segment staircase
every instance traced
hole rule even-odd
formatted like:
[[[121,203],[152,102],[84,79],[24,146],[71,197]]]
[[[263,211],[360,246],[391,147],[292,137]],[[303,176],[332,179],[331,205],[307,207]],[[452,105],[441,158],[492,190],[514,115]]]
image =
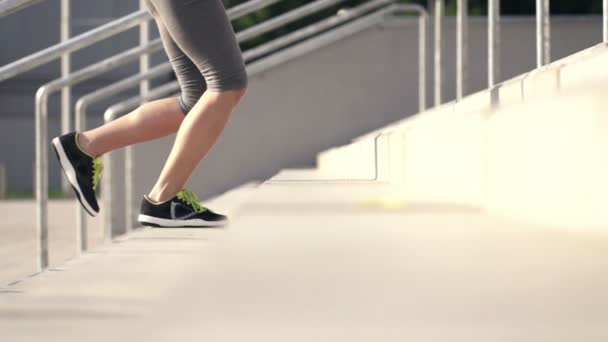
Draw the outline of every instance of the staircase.
[[[608,217],[603,209],[608,191],[608,122],[603,89],[608,52],[603,44],[485,91],[393,124],[318,155],[317,169],[285,170],[261,184],[247,184],[210,201],[209,205],[226,212],[234,219],[226,229],[141,229],[65,264],[5,287],[0,293],[0,332],[21,341],[82,341],[126,341],[144,338],[148,341],[232,341],[246,339],[256,341],[447,341],[606,341],[607,306]]]
[[[471,205],[491,213],[534,224],[581,230],[601,230],[608,227],[608,211],[602,209],[608,201],[608,144],[608,117],[605,112],[606,100],[602,93],[608,79],[608,51],[606,45],[602,44],[508,81],[495,87],[403,120],[355,139],[352,143],[323,152],[318,157],[318,170],[303,174],[281,174],[280,180],[297,180],[318,179],[371,181],[389,185],[407,201]]]

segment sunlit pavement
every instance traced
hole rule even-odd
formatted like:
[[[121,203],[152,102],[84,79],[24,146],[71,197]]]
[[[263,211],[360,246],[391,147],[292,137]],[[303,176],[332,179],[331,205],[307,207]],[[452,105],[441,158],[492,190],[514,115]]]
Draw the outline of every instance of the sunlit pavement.
[[[608,235],[601,232],[536,227],[486,215],[478,209],[446,204],[409,203],[406,198],[395,199],[387,186],[362,182],[269,182],[254,190],[249,188],[231,193],[211,203],[230,213],[234,221],[224,229],[143,229],[109,245],[94,250],[55,269],[5,288],[0,295],[0,336],[2,341],[436,341],[608,341]]]

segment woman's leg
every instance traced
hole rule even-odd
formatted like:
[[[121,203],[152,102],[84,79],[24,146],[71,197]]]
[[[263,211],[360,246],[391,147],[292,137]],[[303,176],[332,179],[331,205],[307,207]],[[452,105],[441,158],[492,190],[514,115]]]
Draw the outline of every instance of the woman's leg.
[[[237,104],[244,93],[244,90],[222,92],[206,91],[201,98],[186,117],[179,130],[173,147],[160,176],[148,197],[151,201],[160,202],[168,200],[181,190],[196,167],[209,151],[223,130],[230,113]]]
[[[147,198],[154,202],[163,202],[173,197],[182,189],[196,167],[214,144],[224,128],[230,114],[245,92],[247,77],[239,48],[221,0],[176,1],[172,0],[152,0],[156,11],[173,39],[187,58],[193,62],[205,77],[207,89],[192,107],[187,97],[183,97],[184,107],[189,111],[178,131],[174,145],[160,176]],[[188,78],[185,74],[180,83],[187,84]]]

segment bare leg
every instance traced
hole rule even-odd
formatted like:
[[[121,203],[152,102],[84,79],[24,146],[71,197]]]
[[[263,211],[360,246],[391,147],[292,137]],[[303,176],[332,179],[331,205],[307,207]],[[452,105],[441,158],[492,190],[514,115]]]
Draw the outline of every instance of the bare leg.
[[[141,106],[132,112],[111,122],[88,131],[83,132],[78,135],[80,146],[93,157],[97,157],[116,149],[138,143],[163,137],[177,131],[185,117],[180,108],[177,98],[168,98],[147,103]]]
[[[215,142],[224,128],[230,114],[246,90],[239,90],[220,92],[208,90],[202,96],[185,118],[178,131],[174,145],[156,184],[148,196],[149,199],[155,202],[163,202],[171,198],[180,191],[196,167],[208,152]]]

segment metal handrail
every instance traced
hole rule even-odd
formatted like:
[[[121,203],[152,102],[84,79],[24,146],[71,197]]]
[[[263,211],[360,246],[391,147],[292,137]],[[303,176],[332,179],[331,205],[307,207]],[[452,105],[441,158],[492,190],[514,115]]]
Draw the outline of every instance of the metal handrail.
[[[126,203],[130,203],[132,194],[130,189],[132,189],[131,158],[132,149],[127,146],[125,150],[126,160],[125,166],[127,179],[125,188],[126,194]],[[270,26],[266,23],[254,26],[250,29],[257,30],[260,25],[263,29],[258,32],[271,30],[292,21],[296,20],[300,17],[302,12],[299,12],[298,15],[291,15],[279,21],[273,21]],[[379,5],[391,3],[393,0],[378,0],[360,7],[364,9],[369,9]],[[109,89],[106,91],[97,92],[95,96],[89,97],[91,102],[99,100],[106,97],[106,95],[113,90]],[[127,207],[126,220],[126,232],[132,230],[130,207]],[[167,92],[179,91],[179,84],[176,82],[165,88]],[[115,120],[114,111],[110,111],[105,114],[106,122]],[[254,36],[248,34],[246,35],[237,36],[237,40],[241,42]],[[86,107],[83,107],[83,110],[77,110],[77,117],[81,116],[86,117]],[[308,33],[312,34],[317,33],[321,29],[325,29],[325,24],[321,27],[319,27],[314,31]],[[328,3],[325,1],[311,4],[317,9],[319,9],[317,3],[326,4]],[[140,102],[139,98],[137,97],[130,101],[136,104]],[[112,215],[106,211],[109,223]],[[271,44],[264,44],[261,48],[267,48]],[[244,55],[245,62],[247,62],[251,59]],[[336,24],[340,22],[334,20],[333,23]],[[110,178],[111,176],[106,175],[106,178]],[[78,221],[84,223],[83,219]],[[111,186],[106,184],[106,188]],[[135,82],[130,85],[134,86]],[[280,40],[276,39],[273,42]],[[341,22],[343,18],[340,17]]]
[[[140,10],[80,35],[20,59],[7,65],[0,67],[0,82],[35,68],[67,54],[91,45],[97,42],[146,22],[152,18],[146,10]],[[45,191],[39,191],[39,187],[45,189],[48,182],[48,163],[44,143],[47,138],[47,113],[36,117],[36,160],[36,193],[37,201],[47,203],[48,197]],[[249,39],[288,22],[288,19],[296,19],[313,13],[318,10],[339,2],[339,0],[319,0],[313,4],[309,4],[239,33],[241,38]],[[499,0],[488,0],[491,8],[489,18],[489,82],[491,87],[499,77],[497,58],[499,57],[498,22],[500,15],[498,7]],[[538,21],[537,28],[537,61],[547,61],[549,48],[548,0],[537,0],[537,6],[542,5],[537,12]],[[296,42],[311,31],[302,30],[297,34],[285,36],[282,40],[273,41],[274,46],[258,47],[245,57],[255,59],[263,56],[277,48],[281,48]],[[281,0],[253,0],[227,10],[229,18],[234,19],[263,7],[279,2]],[[0,17],[37,3],[43,0],[2,0],[0,4]],[[435,69],[437,81],[435,85],[436,101],[441,101],[441,46],[435,52],[439,67]],[[37,222],[41,244],[46,242],[46,211],[39,208]],[[608,0],[603,0],[603,40],[608,44]],[[48,265],[48,251],[41,245],[41,267]],[[51,91],[47,94],[39,94],[46,101],[50,92],[55,91],[48,84],[44,91]],[[425,9],[421,7],[421,22],[429,19]],[[421,103],[426,103],[426,94],[420,90]],[[273,62],[266,61],[266,66],[280,62],[276,59],[268,58]],[[46,175],[39,175],[39,169],[47,169]],[[334,24],[344,22],[349,20],[334,19]],[[460,66],[464,61],[462,55],[458,53]],[[421,24],[421,36],[425,35],[422,30],[427,26]],[[47,105],[37,104],[37,110]],[[463,75],[457,83],[462,86]],[[324,21],[324,25],[331,27],[330,23]],[[162,89],[172,89],[175,85],[170,86]],[[425,49],[420,49],[421,57]],[[77,74],[62,78],[63,80]],[[466,0],[459,0],[465,4]],[[425,58],[421,58],[422,65]],[[442,14],[442,10],[436,13]]]
[[[73,52],[88,46],[134,27],[153,18],[146,10],[140,10],[135,12],[77,36],[59,44],[50,47],[1,67],[0,68],[0,82],[28,71],[58,58],[63,54],[67,52]],[[228,17],[232,20],[248,14],[266,6],[279,2],[280,0],[252,0],[232,8],[227,11]]]
[[[152,68],[146,72],[133,75],[129,77],[99,89],[84,96],[79,99],[76,104],[76,130],[79,131],[85,129],[86,125],[86,113],[89,106],[94,102],[105,99],[109,97],[120,93],[140,84],[143,81],[147,80],[167,74],[172,71],[172,67],[170,63],[163,63]]]
[[[299,19],[314,12],[328,7],[343,0],[317,0],[317,1],[301,7],[270,20],[256,25],[248,29],[237,34],[236,36],[238,43],[242,42],[291,22]],[[87,95],[87,104],[95,102],[106,98],[108,95],[113,94],[113,88],[110,86],[103,89]],[[79,230],[83,236],[86,234],[86,226],[85,215],[83,211],[79,211],[77,221]],[[87,106],[77,106],[76,115],[76,120],[84,121],[87,115]],[[377,8],[380,5],[385,5],[392,2],[392,0],[376,0],[372,2]],[[126,226],[127,231],[131,230],[131,225],[129,220]],[[78,125],[77,130],[85,129],[84,125]],[[243,15],[247,11],[240,10],[238,15]],[[135,86],[138,82],[129,82],[130,86]],[[170,67],[170,63],[165,63],[165,67]],[[366,5],[366,8],[373,8],[373,6]],[[248,7],[248,10],[252,10],[253,7]],[[127,147],[127,153],[131,152]],[[132,195],[128,191],[128,196]],[[127,202],[131,199],[127,197]],[[82,246],[86,249],[86,244]],[[268,0],[263,3],[266,4]]]
[[[133,48],[103,61],[82,69],[65,77],[50,82],[39,88],[36,94],[36,112],[35,116],[36,126],[36,205],[38,214],[37,221],[37,226],[40,237],[39,246],[41,259],[40,263],[42,268],[48,266],[48,244],[47,235],[48,167],[47,139],[48,137],[48,98],[54,93],[69,85],[73,85],[101,74],[107,71],[135,60],[142,54],[151,52],[162,48],[162,43],[159,39],[143,47]]]
[[[257,59],[279,49],[326,30],[358,17],[369,11],[374,10],[380,7],[393,3],[395,0],[375,0],[350,9],[341,11],[339,15],[333,16],[314,24],[295,31],[254,48],[248,50],[243,53],[243,57],[246,62]]]
[[[345,0],[318,0],[288,12],[250,28],[237,33],[237,38],[240,40],[246,40],[250,39],[294,21],[312,14],[320,10],[324,9],[341,2]]]
[[[30,6],[38,3],[44,0],[2,0],[0,3],[0,17],[3,17],[12,14]]]
[[[428,20],[428,14],[422,6],[416,5],[402,5],[390,5],[381,10],[363,17],[356,18],[351,25],[358,25],[357,29],[363,29],[374,26],[385,20],[386,15],[399,11],[414,11],[420,13],[420,35],[419,39],[420,57],[420,68],[419,72],[420,82],[420,106],[424,109],[426,100],[426,56],[426,27]],[[180,86],[178,82],[174,81],[152,90],[145,96],[136,96],[109,107],[104,114],[104,121],[108,123],[136,108],[140,104],[147,101],[156,99],[179,92]],[[297,54],[288,53],[281,60],[259,66],[248,66],[248,74],[252,76],[264,72],[279,62],[284,62],[306,52],[319,48],[328,42],[326,37],[330,36],[336,40],[344,38],[353,33],[353,29],[348,29],[341,33],[332,32],[314,39],[312,44],[304,44],[296,45],[292,49],[299,50]],[[327,22],[341,23],[347,19],[351,19],[375,7],[368,3],[354,8],[343,14],[338,15],[326,20],[310,25],[310,27],[298,30],[313,35],[326,29]],[[113,196],[112,188],[113,178],[112,170],[113,156],[108,155],[103,157],[107,171],[103,178],[105,208],[107,223],[111,222],[112,214],[111,203]],[[132,148],[128,146],[125,150],[125,194],[127,206],[126,218],[128,227],[131,219],[130,208],[131,198],[128,190],[133,188],[133,180],[132,169],[133,161]],[[283,47],[282,37],[264,44],[257,49],[267,50],[278,46]],[[393,1],[375,0],[374,5],[386,5]],[[302,33],[292,33],[301,38]],[[247,58],[247,51],[243,58]]]
[[[78,81],[70,75],[66,78],[54,81],[52,87],[48,84],[40,88],[37,94],[36,118],[35,122],[36,138],[36,182],[37,230],[40,237],[38,246],[40,251],[39,270],[48,266],[48,219],[47,215],[48,197],[48,153],[45,145],[48,138],[48,99],[50,94],[55,91]],[[98,41],[133,27],[150,19],[150,14],[143,9],[134,13],[46,49],[0,68],[0,81],[32,69],[56,58],[67,52],[72,52],[90,45]],[[252,0],[246,3],[227,10],[229,19],[234,19],[279,1],[280,0]],[[77,223],[81,228],[85,226],[84,214],[79,212]],[[86,245],[86,239],[81,239],[81,247]],[[87,233],[83,229],[79,229],[82,235]],[[149,51],[140,54],[149,53]]]
[[[145,11],[138,11],[72,38],[64,42],[60,43],[18,60],[0,68],[0,81],[2,81],[35,68],[58,58],[63,54],[67,52],[73,52],[89,46],[93,44],[134,27],[144,21],[150,20],[151,16]]]
[[[127,112],[136,108],[136,106],[147,101],[157,99],[161,96],[165,96],[172,93],[179,92],[180,89],[179,82],[174,81],[151,90],[150,96],[135,96],[127,100],[118,103],[108,108],[103,116],[106,123],[112,121],[122,114],[123,116]],[[372,26],[383,20],[386,14],[397,11],[420,10],[424,18],[428,19],[427,11],[421,6],[415,5],[405,5],[401,4],[388,7],[381,11],[367,17],[359,18],[359,20],[372,19],[367,21],[365,27]],[[290,44],[278,43],[285,37],[280,37],[253,49],[245,51],[243,55],[246,60],[255,58],[259,54],[256,49],[267,50],[272,50],[271,47],[282,47]],[[263,72],[276,65],[276,62],[271,64],[267,64],[260,68],[256,67],[253,69],[248,66],[248,75],[253,76]],[[425,91],[422,91],[421,102],[420,106],[425,106]],[[420,72],[420,78],[425,79],[426,72]],[[425,64],[422,63],[419,71],[425,70]],[[420,54],[424,55],[426,51],[423,47]],[[302,31],[309,30],[310,26],[300,30]],[[425,40],[422,40],[421,47],[425,46]],[[307,46],[305,52],[312,51]],[[427,88],[421,86],[419,90],[424,90]],[[292,55],[283,61],[293,58]],[[353,14],[358,12],[352,8]],[[249,51],[254,54],[248,55]],[[312,35],[318,32],[311,32]],[[420,59],[424,61],[425,57]],[[324,25],[326,23],[318,23]],[[393,2],[392,0],[386,2]]]
[[[419,24],[420,28],[419,35],[419,76],[420,80],[419,101],[419,106],[422,111],[426,108],[426,28],[428,21],[428,13],[424,7],[414,4],[394,4],[366,16],[360,18],[355,21],[359,23],[358,27],[367,28],[367,25],[373,25],[382,22],[387,14],[390,14],[396,11],[412,11],[419,13]],[[298,45],[299,48],[293,48],[286,51],[286,53],[278,57],[270,56],[252,65],[250,71],[256,73],[260,68],[264,69],[268,67],[273,66],[300,55],[309,48],[314,49],[318,45],[322,46],[328,42],[332,42],[340,39],[344,36],[336,35],[332,31],[318,37],[313,41],[306,42]],[[313,45],[308,48],[307,44]],[[272,41],[266,44],[273,44]]]

